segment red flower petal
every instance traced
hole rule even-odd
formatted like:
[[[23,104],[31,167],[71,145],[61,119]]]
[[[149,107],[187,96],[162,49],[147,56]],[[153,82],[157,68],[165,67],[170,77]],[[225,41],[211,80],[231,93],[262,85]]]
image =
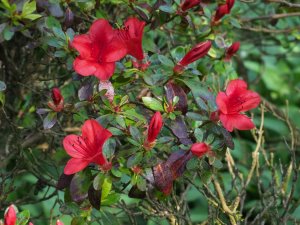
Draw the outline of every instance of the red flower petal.
[[[131,38],[133,38],[142,39],[144,27],[145,26],[145,22],[143,21],[141,21],[136,18],[130,18],[124,23],[125,27],[128,27],[129,34]]]
[[[4,216],[4,225],[15,225],[16,223],[16,219],[17,219],[15,210],[13,205],[10,205],[8,210]]]
[[[87,58],[91,57],[92,47],[92,43],[90,38],[89,35],[85,34],[83,35],[79,35],[75,36],[71,44],[71,46],[75,48],[79,53],[81,57],[86,58]]]
[[[63,145],[65,150],[66,150],[67,154],[74,158],[86,158],[88,157],[88,153],[87,151],[88,147],[82,137],[77,135],[72,134],[67,136],[66,136],[63,141]]]
[[[104,128],[95,120],[87,120],[82,127],[82,138],[87,142],[89,149],[93,149],[93,151],[91,155],[92,156],[98,155],[101,151],[102,153],[102,147],[106,140],[112,136],[111,132],[108,130]]]
[[[222,113],[226,113],[225,114],[229,112],[228,105],[229,107],[228,102],[228,96],[223,92],[219,92],[216,98],[216,102],[219,109]]]
[[[99,80],[105,81],[109,79],[113,74],[115,69],[115,62],[111,62],[113,63],[107,63],[97,64],[96,71],[95,70],[94,74]]]
[[[84,59],[81,59],[81,57],[78,57],[74,60],[73,64],[74,70],[79,74],[83,76],[88,76],[92,75],[96,72],[98,65],[98,63],[93,61],[89,61]]]
[[[92,42],[94,42],[98,44],[103,45],[107,44],[113,37],[114,36],[113,29],[107,20],[103,19],[99,19],[95,21],[94,21],[90,28],[89,32]]]
[[[87,167],[90,162],[82,159],[72,158],[67,162],[67,163],[64,169],[64,174],[69,175],[76,173],[82,170]]]
[[[120,38],[116,37],[114,37],[106,47],[103,51],[103,53],[102,60],[106,62],[115,62],[123,58],[127,53],[127,47],[124,41],[120,40]]]
[[[225,129],[229,131],[230,132],[232,132],[234,127],[235,128],[241,130],[249,130],[254,128],[255,126],[251,119],[245,115],[239,114],[230,115],[226,114],[220,113],[219,117]]]
[[[64,223],[63,223],[59,220],[57,220],[56,225],[64,225]]]
[[[238,95],[242,93],[247,90],[247,84],[244,80],[238,79],[234,79],[236,80],[231,80],[228,84],[226,90],[226,94],[229,95],[236,94]]]
[[[261,100],[259,94],[255,92],[248,90],[247,91],[239,97],[242,99],[243,103],[241,104],[242,108],[240,111],[241,112],[245,112],[252,109],[257,107],[260,103]]]

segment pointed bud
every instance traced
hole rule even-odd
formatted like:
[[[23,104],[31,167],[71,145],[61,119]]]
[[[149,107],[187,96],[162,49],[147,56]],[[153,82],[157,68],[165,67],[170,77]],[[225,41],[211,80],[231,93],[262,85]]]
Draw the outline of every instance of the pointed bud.
[[[201,157],[211,151],[211,150],[210,146],[203,142],[198,142],[200,143],[196,143],[192,145],[191,150],[192,154],[200,158]]]
[[[105,94],[105,97],[111,102],[113,102],[114,96],[115,94],[114,89],[111,82],[107,80],[106,81],[102,81],[100,80],[98,88],[99,92],[103,90],[107,90]]]
[[[16,216],[16,212],[13,205],[10,205],[7,211],[4,216],[4,225],[15,225],[16,223],[17,218]]]
[[[199,6],[200,0],[185,0],[180,6],[182,11],[185,11],[189,9],[197,6],[198,4]]]
[[[207,54],[210,49],[212,44],[211,43],[210,41],[206,41],[198,44],[191,49],[177,64],[174,68],[173,70],[175,73],[178,72],[182,71],[184,67],[193,62],[203,57]]]
[[[227,14],[229,13],[228,5],[226,4],[222,5],[218,6],[218,7],[215,14],[213,21],[213,23],[217,22]]]
[[[229,14],[235,2],[235,0],[226,0],[226,4],[228,7],[228,12]]]
[[[149,125],[148,129],[147,142],[150,143],[155,142],[156,139],[163,125],[163,121],[160,112],[156,112],[152,118]]]
[[[225,57],[225,61],[229,61],[234,54],[239,50],[240,46],[240,42],[235,42],[226,50]]]
[[[67,28],[72,26],[74,21],[74,14],[70,8],[68,7],[65,12],[64,24]]]
[[[58,105],[61,101],[63,98],[59,89],[60,88],[54,88],[53,87],[51,96],[53,101],[55,105]]]

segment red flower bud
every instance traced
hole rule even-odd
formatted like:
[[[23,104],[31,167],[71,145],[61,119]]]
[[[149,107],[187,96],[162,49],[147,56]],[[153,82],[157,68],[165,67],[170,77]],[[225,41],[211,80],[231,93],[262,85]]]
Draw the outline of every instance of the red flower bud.
[[[180,6],[182,11],[185,11],[198,5],[199,5],[200,1],[201,0],[185,0]]]
[[[226,0],[226,4],[228,7],[228,12],[229,14],[235,2],[235,0]]]
[[[130,169],[136,174],[140,174],[142,172],[142,168],[138,166],[134,166]]]
[[[179,73],[183,71],[183,67],[184,67],[193,62],[203,57],[207,54],[211,47],[211,43],[210,41],[206,41],[198,44],[191,49],[177,64],[174,68],[173,70],[175,73]]]
[[[224,5],[222,5],[218,6],[218,7],[215,14],[213,22],[217,22],[218,21],[222,18],[227,14],[229,13],[228,5],[226,4]]]
[[[192,154],[198,157],[201,157],[211,151],[211,147],[205,143],[201,142],[197,143],[196,143],[192,145],[191,150]]]
[[[150,143],[155,142],[156,139],[163,125],[163,121],[160,112],[156,112],[152,118],[149,125],[148,129],[147,142]]]
[[[57,220],[56,225],[64,225],[64,223],[63,223],[59,220]]]
[[[13,205],[10,205],[7,211],[4,216],[4,225],[14,225],[16,224],[17,216],[16,218],[16,213]]]
[[[230,60],[233,55],[239,50],[240,46],[240,42],[236,42],[234,43],[226,50],[225,57],[225,61],[226,61]]]
[[[61,101],[62,99],[63,101],[63,98],[59,89],[60,88],[53,88],[52,90],[52,94],[51,96],[53,101],[55,105],[58,105]]]

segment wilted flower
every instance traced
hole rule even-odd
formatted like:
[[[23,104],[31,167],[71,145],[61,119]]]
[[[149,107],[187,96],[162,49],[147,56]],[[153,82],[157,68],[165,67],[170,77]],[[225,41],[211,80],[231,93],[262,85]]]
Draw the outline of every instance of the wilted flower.
[[[196,143],[191,146],[191,151],[193,154],[194,155],[200,158],[201,157],[211,151],[211,147],[205,143],[203,142],[198,142],[200,143]]]
[[[98,19],[91,26],[88,34],[79,35],[75,36],[71,44],[79,53],[79,55],[74,61],[73,65],[76,72],[83,76],[95,75],[98,79],[103,80],[107,80],[113,75],[115,68],[115,62],[119,60],[125,56],[127,52],[127,49],[120,39],[116,37],[113,29],[106,19]]]
[[[240,46],[240,42],[234,42],[226,51],[225,55],[225,59],[223,60],[228,61],[229,61],[234,54],[239,50]]]
[[[255,126],[251,119],[245,115],[241,113],[257,107],[260,102],[260,96],[255,92],[247,90],[247,84],[245,81],[238,79],[234,80],[231,80],[228,85],[225,92],[219,92],[216,99],[217,107],[218,105],[219,118],[224,127],[229,131],[232,132],[234,128],[241,130],[248,130],[254,128]]]
[[[86,120],[82,127],[82,132],[81,136],[76,135],[72,134],[65,137],[63,143],[64,148],[68,154],[72,157],[67,163],[64,169],[64,173],[67,175],[73,174],[82,170],[86,167],[91,163],[94,163],[105,168],[108,163],[102,151],[102,147],[106,140],[112,136],[111,132],[104,128],[95,120]]]
[[[4,216],[4,225],[15,225],[16,223],[17,218],[16,213],[16,212],[13,205],[10,205],[7,211]]]
[[[211,47],[211,43],[210,41],[206,41],[198,44],[191,49],[176,65],[173,70],[175,73],[179,74],[183,72],[185,66],[203,57],[207,54]]]

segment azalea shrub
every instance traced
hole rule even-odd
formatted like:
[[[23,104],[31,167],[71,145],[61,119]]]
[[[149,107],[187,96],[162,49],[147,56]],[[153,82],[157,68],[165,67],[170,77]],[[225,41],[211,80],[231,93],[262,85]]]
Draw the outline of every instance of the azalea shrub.
[[[0,0],[1,54],[0,58],[1,74],[0,89],[2,144],[0,178],[0,210],[4,225],[45,224],[223,224],[293,224],[300,219],[297,215],[299,199],[297,155],[299,120],[291,117],[300,108],[288,106],[299,101],[299,78],[291,74],[297,85],[284,83],[276,74],[276,66],[286,65],[284,71],[294,70],[299,74],[299,67],[292,55],[300,50],[290,40],[299,39],[299,32],[288,26],[299,21],[290,10],[291,6],[283,8],[279,1],[270,6],[275,12],[287,14],[271,18],[263,16],[263,5],[269,3],[259,3],[259,18],[254,16],[249,2],[229,0],[215,2],[195,0],[101,1],[44,1],[40,0],[14,1]],[[252,21],[289,17],[292,22],[258,30],[252,26]],[[256,36],[256,32],[267,33],[261,37],[269,43],[277,43],[278,53],[257,48],[257,40],[248,36]],[[295,96],[287,97],[291,87],[298,90]],[[288,31],[294,31],[290,36],[276,34]],[[276,81],[283,82],[282,87],[275,86]],[[285,62],[280,54],[287,54]]]

